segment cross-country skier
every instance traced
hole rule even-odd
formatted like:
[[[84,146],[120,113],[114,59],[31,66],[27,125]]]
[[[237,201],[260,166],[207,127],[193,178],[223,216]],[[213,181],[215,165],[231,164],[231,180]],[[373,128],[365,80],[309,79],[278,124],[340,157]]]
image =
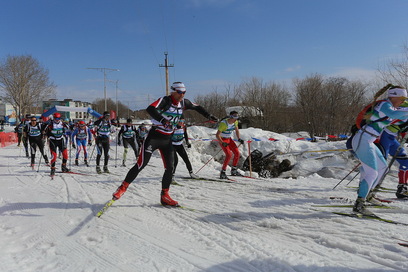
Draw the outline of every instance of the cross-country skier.
[[[56,167],[55,168],[57,157],[57,148],[61,153],[63,158],[61,168],[62,172],[69,172],[70,170],[68,169],[66,164],[68,159],[68,152],[67,148],[68,142],[68,138],[67,133],[70,131],[67,125],[61,121],[61,114],[57,112],[53,116],[53,121],[48,124],[44,129],[49,141],[49,145],[51,154],[51,176],[55,175],[55,171]]]
[[[146,123],[142,123],[137,129],[136,136],[137,143],[139,147],[139,149],[142,145],[144,141],[147,136],[148,130],[145,124]]]
[[[36,151],[37,145],[40,152],[44,159],[45,164],[48,165],[49,163],[48,158],[46,154],[44,154],[44,126],[37,122],[37,117],[33,116],[30,123],[24,127],[24,133],[26,138],[28,138],[31,154],[31,167],[34,168]]]
[[[232,138],[232,134],[234,130],[240,144],[242,144],[245,142],[240,138],[240,134],[238,126],[238,122],[239,116],[237,111],[231,111],[228,117],[220,121],[216,135],[218,141],[226,156],[222,166],[222,169],[220,175],[220,179],[228,179],[226,172],[227,167],[233,155],[234,155],[231,171],[231,176],[243,176],[237,171],[237,166],[240,156],[239,150],[237,146]]]
[[[178,202],[172,199],[169,194],[169,189],[172,179],[174,163],[174,151],[171,139],[173,132],[181,117],[184,111],[189,109],[194,110],[210,120],[217,121],[217,118],[208,113],[203,107],[193,103],[189,100],[184,98],[186,91],[185,85],[181,82],[174,82],[171,87],[172,92],[169,96],[161,97],[146,108],[147,112],[152,118],[153,125],[149,132],[145,141],[141,148],[140,155],[136,164],[130,169],[122,183],[113,194],[113,199],[117,200],[125,193],[130,183],[132,183],[141,171],[148,163],[152,155],[152,152],[159,148],[164,164],[165,170],[162,178],[161,205],[177,206]]]
[[[352,144],[353,150],[361,163],[360,173],[360,180],[357,198],[353,208],[354,213],[366,215],[372,215],[372,212],[366,209],[365,205],[366,199],[369,194],[377,185],[387,170],[387,163],[383,155],[374,142],[381,134],[386,126],[397,120],[403,120],[408,119],[408,108],[398,108],[408,97],[406,90],[401,87],[395,86],[391,87],[390,89],[388,85],[378,92],[388,91],[388,99],[380,102],[374,106],[373,113],[368,119],[366,124],[355,134],[352,140]]]
[[[81,121],[78,122],[78,125],[74,130],[71,136],[72,147],[77,149],[76,150],[75,165],[78,166],[79,164],[78,159],[79,161],[79,155],[81,152],[82,149],[84,153],[84,162],[86,166],[89,166],[88,161],[87,143],[90,147],[92,144],[92,134],[90,129],[86,126],[85,122],[81,120]]]
[[[28,143],[28,139],[26,138],[24,134],[24,127],[30,123],[30,118],[31,118],[30,114],[26,114],[24,118],[21,121],[15,128],[14,130],[17,134],[18,141],[18,145],[16,146],[20,146],[21,141],[22,142],[25,150],[26,156],[27,157],[29,157]]]
[[[182,158],[185,163],[191,177],[193,178],[197,178],[199,177],[195,174],[193,172],[192,166],[187,153],[184,147],[183,143],[184,139],[188,148],[192,148],[188,138],[187,129],[184,118],[182,118],[177,125],[172,137],[172,142],[174,149],[175,154],[174,155],[174,164],[173,177],[172,179],[175,183],[174,176],[178,163],[178,158],[177,153]]]
[[[107,110],[103,113],[103,117],[94,122],[94,131],[96,135],[95,141],[97,150],[96,163],[96,170],[98,174],[102,173],[100,166],[100,161],[103,152],[104,154],[104,163],[103,170],[105,173],[109,173],[108,166],[109,157],[110,143],[110,134],[116,130],[112,123],[110,119],[110,114]]]
[[[123,141],[124,150],[122,164],[122,166],[126,167],[126,161],[128,150],[129,145],[131,146],[134,152],[136,158],[137,160],[138,154],[138,149],[136,145],[136,136],[137,128],[132,123],[132,119],[128,118],[130,119],[127,119],[127,123],[122,126],[119,132],[118,137],[117,143],[120,147]]]

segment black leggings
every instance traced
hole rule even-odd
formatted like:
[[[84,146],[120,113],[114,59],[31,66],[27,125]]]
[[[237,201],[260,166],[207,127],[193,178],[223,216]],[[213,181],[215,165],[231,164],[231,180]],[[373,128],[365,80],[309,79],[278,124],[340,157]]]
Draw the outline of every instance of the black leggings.
[[[36,147],[38,146],[40,152],[46,162],[48,161],[48,159],[47,155],[44,154],[44,143],[42,137],[43,136],[34,137],[30,137],[29,135],[29,141],[31,153],[31,164],[34,164],[35,162]]]
[[[189,160],[188,155],[183,145],[173,145],[174,149],[175,156],[174,159],[174,167],[173,174],[175,173],[178,163],[178,158],[177,153],[182,158],[185,163],[188,170],[190,173],[192,170],[192,166],[190,161]]]
[[[174,165],[174,151],[173,146],[171,140],[171,135],[164,135],[158,132],[153,128],[149,131],[148,135],[141,148],[140,154],[136,164],[129,170],[126,176],[124,181],[131,183],[135,180],[138,175],[142,170],[148,163],[154,150],[159,149],[164,165],[165,171],[162,178],[162,189],[168,189],[172,180],[172,177]]]
[[[109,155],[110,144],[109,140],[109,136],[107,137],[102,137],[98,136],[96,139],[97,154],[96,159],[96,165],[99,167],[102,154],[103,151],[104,155],[104,166],[106,166],[108,165]]]
[[[130,144],[130,146],[131,146],[135,154],[135,158],[136,157],[138,156],[138,152],[136,144],[134,139],[133,137],[131,138],[123,138],[123,145],[126,150]]]

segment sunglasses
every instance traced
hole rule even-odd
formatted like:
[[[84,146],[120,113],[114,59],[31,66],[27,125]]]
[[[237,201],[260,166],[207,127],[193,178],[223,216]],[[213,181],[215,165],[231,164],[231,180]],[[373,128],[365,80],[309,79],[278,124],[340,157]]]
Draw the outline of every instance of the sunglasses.
[[[186,92],[187,91],[178,90],[174,90],[179,94],[185,94]]]
[[[32,122],[37,121],[37,119],[33,119],[31,120]]]
[[[54,120],[60,120],[62,118],[54,118]]]

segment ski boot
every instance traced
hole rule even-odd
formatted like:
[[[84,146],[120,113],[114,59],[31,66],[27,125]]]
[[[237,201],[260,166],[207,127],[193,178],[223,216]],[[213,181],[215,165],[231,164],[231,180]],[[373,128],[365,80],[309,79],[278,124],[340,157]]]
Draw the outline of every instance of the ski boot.
[[[399,199],[407,199],[408,197],[408,191],[407,184],[398,184],[396,193],[396,197]]]
[[[367,195],[366,202],[370,203],[370,205],[377,206],[385,206],[382,202],[377,199],[375,193],[371,192]]]
[[[358,214],[369,216],[375,216],[374,213],[373,213],[367,209],[366,210],[365,203],[365,199],[361,197],[358,197],[354,205],[353,209],[353,213]]]
[[[79,162],[78,159],[75,159],[75,165],[78,166],[79,166]]]
[[[56,171],[56,168],[55,167],[51,167],[51,171],[50,176],[54,176]]]
[[[178,202],[174,200],[170,197],[169,192],[168,194],[169,189],[162,189],[161,194],[161,204],[164,206],[178,206]]]
[[[244,176],[242,174],[238,172],[236,165],[235,167],[232,167],[231,171],[231,175],[234,176]]]
[[[220,179],[228,179],[227,174],[226,176],[225,170],[221,170],[220,175]]]
[[[87,159],[85,159],[84,162],[87,167],[89,167],[89,165]]]
[[[102,172],[100,166],[96,166],[96,171],[98,174],[102,174]]]
[[[129,183],[125,181],[122,182],[122,183],[113,194],[113,198],[111,199],[116,200],[117,200],[121,198],[121,197],[126,191],[129,185]]]
[[[122,167],[126,167],[125,160],[123,160],[122,163]]]
[[[201,178],[197,175],[192,172],[194,171],[189,171],[190,177],[193,179],[198,179]]]
[[[44,160],[46,165],[49,166],[49,161],[47,155],[44,155]]]
[[[61,166],[62,173],[63,172],[68,172],[71,170],[67,168],[66,163],[63,163]]]
[[[26,151],[26,157],[29,158],[30,157],[28,151]]]
[[[108,167],[106,164],[103,168],[103,172],[106,173],[110,173],[109,169],[108,171]]]

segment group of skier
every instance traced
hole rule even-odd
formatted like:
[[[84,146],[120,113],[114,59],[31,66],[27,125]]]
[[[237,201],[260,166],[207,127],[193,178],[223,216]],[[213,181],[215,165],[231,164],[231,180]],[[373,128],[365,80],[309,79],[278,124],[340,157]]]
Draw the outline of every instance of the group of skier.
[[[144,123],[138,127],[132,124],[132,119],[127,119],[125,124],[121,126],[117,139],[117,145],[124,147],[122,166],[126,166],[127,153],[130,145],[137,161],[130,169],[121,183],[112,196],[113,201],[120,199],[130,185],[149,162],[154,151],[159,149],[165,168],[161,183],[160,201],[163,205],[178,206],[178,202],[171,198],[169,192],[170,186],[174,180],[179,155],[185,163],[191,178],[199,178],[194,172],[183,144],[184,140],[187,147],[191,147],[187,132],[184,115],[185,110],[194,110],[218,125],[216,138],[225,154],[225,159],[220,172],[220,179],[227,179],[226,170],[232,158],[231,175],[240,176],[237,166],[240,155],[239,149],[232,137],[234,132],[240,145],[244,144],[238,128],[239,113],[235,111],[230,112],[228,116],[220,121],[201,106],[185,98],[186,88],[182,82],[174,82],[171,87],[171,94],[158,99],[148,106],[146,110],[151,117],[152,125],[149,131]],[[387,91],[388,99],[374,102],[373,110],[362,125],[357,129],[349,142],[354,153],[361,163],[358,196],[353,209],[354,214],[373,215],[366,207],[368,202],[376,202],[375,194],[382,182],[389,168],[386,161],[388,154],[393,154],[400,164],[399,182],[396,194],[398,198],[408,198],[408,156],[396,138],[400,129],[408,125],[408,104],[406,100],[408,96],[406,89],[398,86],[388,85],[377,93],[377,97]],[[55,174],[55,166],[58,148],[62,156],[62,162],[61,169],[64,173],[69,171],[66,164],[68,159],[67,144],[70,139],[73,148],[76,148],[75,165],[79,165],[79,155],[83,149],[84,155],[84,163],[89,167],[87,145],[91,146],[94,137],[97,151],[96,162],[96,173],[102,173],[100,166],[102,155],[104,155],[103,172],[109,173],[108,167],[110,144],[110,134],[116,131],[118,125],[110,119],[110,112],[104,112],[103,116],[92,124],[92,129],[83,121],[79,121],[74,128],[70,128],[62,121],[60,113],[55,113],[52,120],[42,124],[38,123],[36,117],[26,116],[26,120],[16,127],[16,132],[23,131],[19,139],[25,146],[29,141],[31,153],[31,165],[34,166],[35,160],[36,146],[40,151],[46,164],[51,164],[51,175]],[[47,137],[51,153],[51,162],[44,153],[44,137]],[[376,140],[380,143],[375,145]]]
[[[360,125],[359,118],[357,124],[358,128],[349,142],[354,153],[361,163],[360,172],[360,180],[358,192],[358,196],[353,207],[353,213],[371,216],[375,215],[367,208],[368,203],[376,205],[381,204],[376,198],[376,193],[379,189],[390,167],[387,163],[388,154],[391,154],[399,163],[399,180],[396,194],[397,198],[403,199],[408,198],[407,184],[408,180],[408,156],[404,147],[405,137],[400,144],[397,139],[400,130],[406,128],[408,119],[408,104],[406,101],[408,98],[407,89],[389,84],[375,94],[375,100],[384,93],[387,92],[387,99],[376,101],[371,104],[372,108],[371,112],[364,117],[364,123]]]

